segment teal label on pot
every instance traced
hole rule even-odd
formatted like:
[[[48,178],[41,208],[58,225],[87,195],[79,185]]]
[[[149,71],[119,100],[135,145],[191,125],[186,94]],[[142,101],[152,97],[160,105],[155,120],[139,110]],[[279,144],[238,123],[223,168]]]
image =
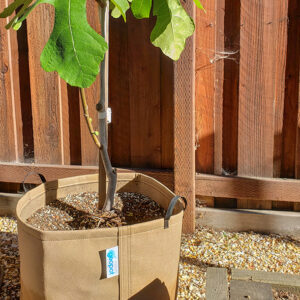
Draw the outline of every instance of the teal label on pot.
[[[108,278],[119,275],[119,265],[118,250],[118,246],[108,249],[106,249],[106,272],[107,278]]]

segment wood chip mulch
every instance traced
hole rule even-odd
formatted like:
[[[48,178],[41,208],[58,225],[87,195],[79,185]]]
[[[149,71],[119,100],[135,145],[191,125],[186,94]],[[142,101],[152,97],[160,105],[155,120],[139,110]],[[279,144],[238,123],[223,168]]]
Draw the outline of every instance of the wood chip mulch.
[[[50,230],[54,231],[61,230],[80,230],[100,228],[115,227],[134,224],[148,221],[164,217],[166,211],[150,198],[140,194],[123,192],[117,195],[113,209],[109,212],[105,211],[98,211],[97,206],[98,199],[96,193],[90,193],[84,192],[77,194],[71,195],[51,202],[46,206],[38,210],[30,217],[26,220],[29,224],[41,230]]]

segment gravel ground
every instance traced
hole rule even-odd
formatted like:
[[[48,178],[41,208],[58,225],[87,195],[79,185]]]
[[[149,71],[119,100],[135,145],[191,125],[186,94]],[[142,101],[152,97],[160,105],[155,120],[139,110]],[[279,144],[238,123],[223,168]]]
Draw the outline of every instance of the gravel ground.
[[[299,242],[286,238],[275,235],[264,235],[253,233],[241,233],[217,232],[211,229],[202,227],[197,229],[193,235],[187,235],[182,237],[181,256],[179,279],[178,300],[183,299],[205,299],[205,279],[206,269],[211,266],[231,268],[247,269],[294,274],[300,274],[300,247]],[[4,272],[2,288],[2,296],[1,300],[15,299],[19,299],[19,260],[18,256],[16,222],[14,218],[0,217],[0,259],[1,267],[4,267]],[[282,299],[299,300],[298,296],[280,291],[274,291],[275,299]]]

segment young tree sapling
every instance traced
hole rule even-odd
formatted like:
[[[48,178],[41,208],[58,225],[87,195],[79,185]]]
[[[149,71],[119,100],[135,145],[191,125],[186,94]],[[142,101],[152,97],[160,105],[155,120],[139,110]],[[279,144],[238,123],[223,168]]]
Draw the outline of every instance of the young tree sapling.
[[[195,29],[194,22],[181,5],[180,0],[97,0],[99,7],[99,14],[103,36],[99,35],[87,22],[86,9],[86,0],[14,0],[0,15],[1,19],[12,16],[6,26],[7,30],[11,28],[18,30],[31,11],[39,4],[52,4],[55,9],[55,20],[53,30],[50,37],[41,54],[40,61],[44,70],[48,72],[56,71],[69,85],[79,87],[80,91],[83,109],[89,131],[101,154],[101,158],[106,175],[99,177],[99,209],[109,210],[113,207],[117,178],[116,171],[112,167],[107,150],[106,104],[108,100],[108,57],[106,53],[108,49],[108,25],[109,9],[113,18],[123,17],[126,23],[126,14],[129,8],[137,19],[149,18],[151,13],[156,17],[156,23],[149,37],[153,45],[160,48],[165,55],[174,60],[178,60],[185,46],[186,39],[192,35]],[[99,133],[95,131],[89,113],[84,89],[89,87],[95,80],[100,70],[99,64],[101,63],[101,93],[100,100],[97,106],[99,122]],[[198,7],[203,9],[199,0],[193,0]],[[106,193],[106,176],[108,180],[108,190]]]

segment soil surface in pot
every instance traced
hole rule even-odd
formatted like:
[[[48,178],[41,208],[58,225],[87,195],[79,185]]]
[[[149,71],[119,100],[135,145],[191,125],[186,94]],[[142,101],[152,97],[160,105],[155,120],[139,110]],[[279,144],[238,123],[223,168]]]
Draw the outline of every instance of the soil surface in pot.
[[[63,230],[80,230],[100,228],[115,227],[135,224],[161,218],[165,216],[166,211],[154,201],[148,197],[141,194],[124,192],[125,193],[118,193],[116,198],[114,207],[110,212],[97,210],[98,197],[98,193],[92,193],[84,192],[78,194],[68,195],[64,198],[62,198],[52,201],[44,207],[36,211],[27,219],[27,223],[41,230],[48,230],[52,231]]]

